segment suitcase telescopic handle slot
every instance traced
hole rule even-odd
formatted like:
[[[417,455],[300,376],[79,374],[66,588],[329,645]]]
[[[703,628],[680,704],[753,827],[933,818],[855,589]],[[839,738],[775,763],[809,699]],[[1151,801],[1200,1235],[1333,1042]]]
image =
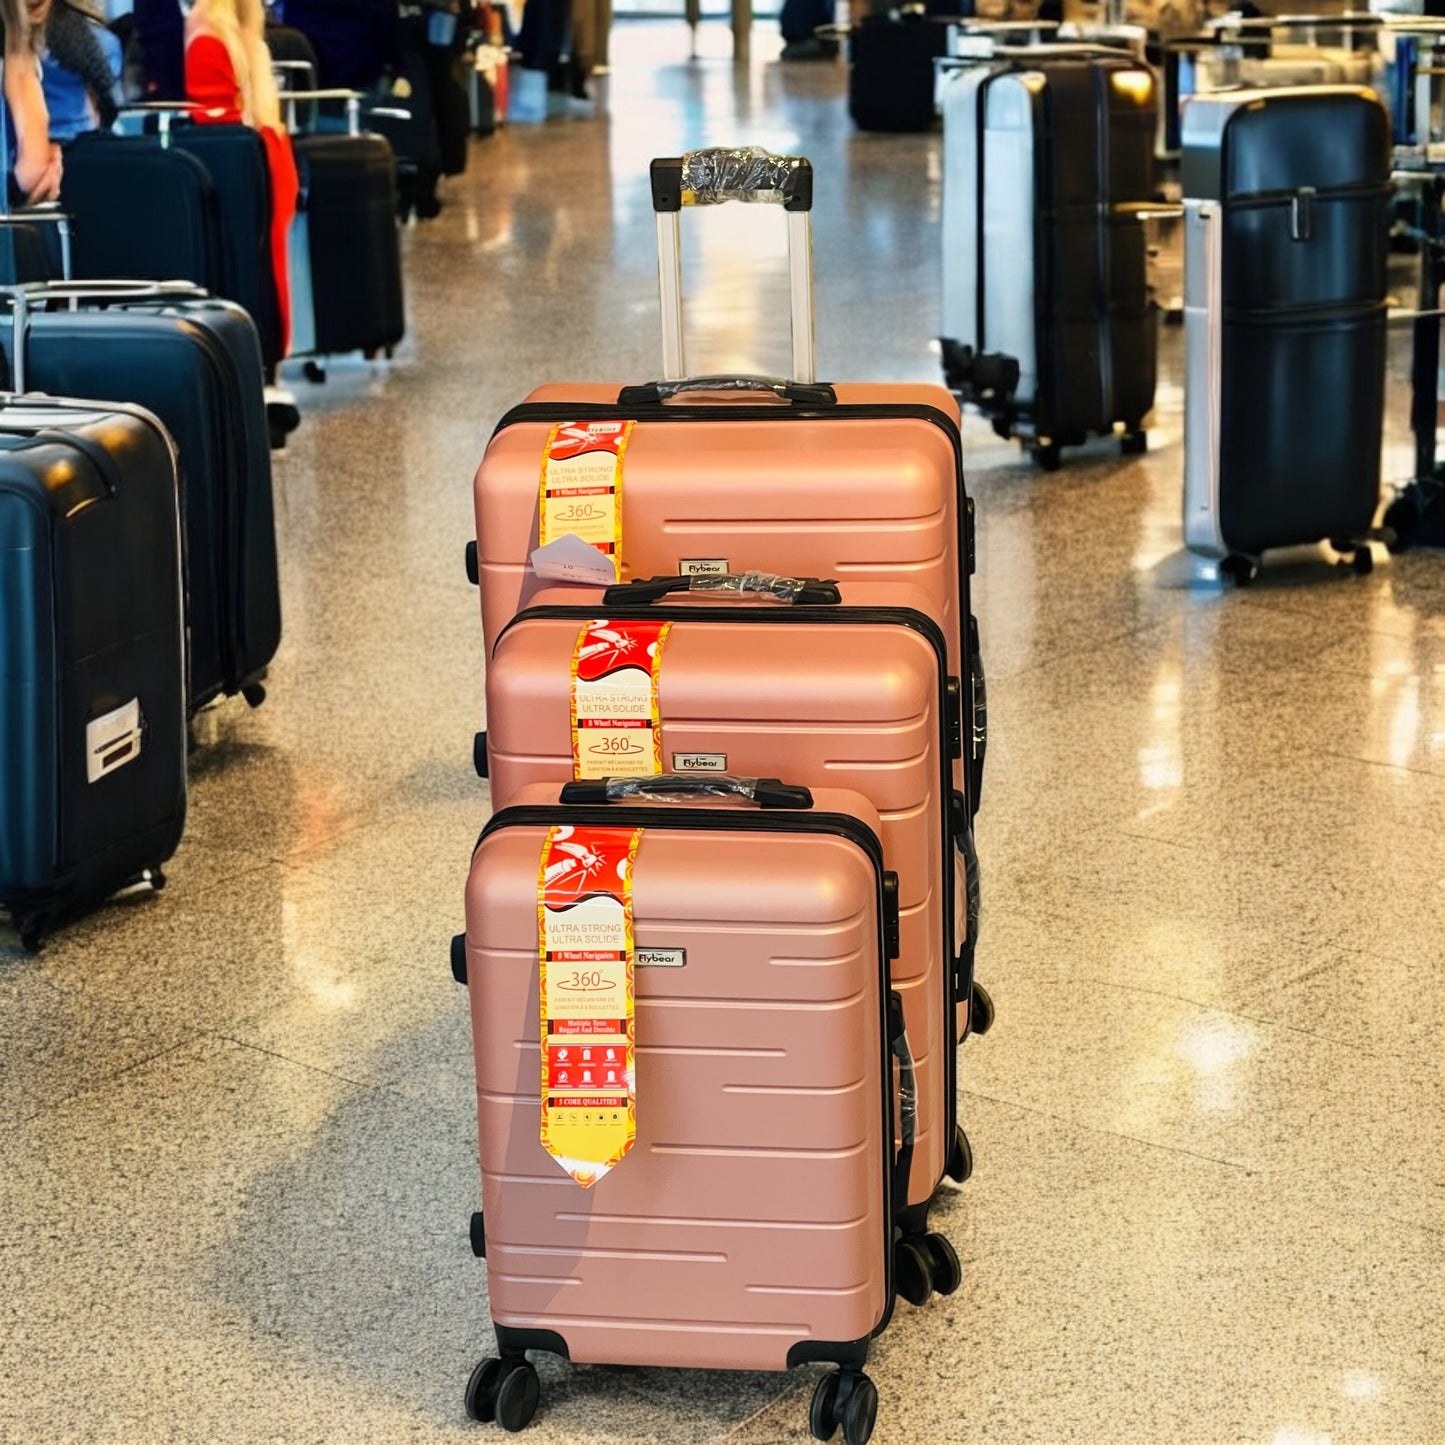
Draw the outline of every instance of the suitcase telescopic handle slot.
[[[813,406],[834,406],[838,400],[835,389],[830,384],[792,381],[786,379],[757,376],[720,375],[647,383],[621,388],[617,404],[627,407],[661,403],[693,393],[725,392],[764,393],[794,404]]]
[[[837,581],[812,578],[786,578],[763,572],[657,576],[609,586],[603,594],[603,604],[610,607],[652,603],[677,593],[705,593],[710,596],[765,597],[790,605],[839,605],[842,600]]]
[[[721,773],[708,775],[666,773],[648,777],[612,778],[567,782],[561,790],[560,801],[565,804],[589,804],[621,802],[637,799],[665,800],[716,797],[727,798],[734,797],[756,802],[762,809],[805,810],[813,807],[813,796],[807,787],[786,784],[775,778],[749,778]]]

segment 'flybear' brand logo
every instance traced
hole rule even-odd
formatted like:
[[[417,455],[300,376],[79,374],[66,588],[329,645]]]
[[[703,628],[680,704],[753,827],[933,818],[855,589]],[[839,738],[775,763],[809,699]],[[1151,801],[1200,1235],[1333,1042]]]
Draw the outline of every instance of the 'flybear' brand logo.
[[[634,952],[634,963],[638,966],[669,967],[683,967],[686,962],[686,953],[684,948],[639,949]]]
[[[687,576],[708,575],[726,575],[730,569],[728,559],[684,559],[679,561],[679,575]]]
[[[720,753],[696,753],[674,752],[672,758],[674,772],[701,771],[727,772],[727,755]]]

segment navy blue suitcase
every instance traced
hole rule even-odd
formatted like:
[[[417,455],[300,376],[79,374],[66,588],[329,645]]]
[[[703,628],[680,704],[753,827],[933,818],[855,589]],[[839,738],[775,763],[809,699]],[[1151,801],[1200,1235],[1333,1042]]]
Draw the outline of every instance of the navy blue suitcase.
[[[139,880],[162,886],[162,866],[180,841],[186,810],[186,735],[180,529],[176,460],[171,442],[155,418],[138,409],[23,395],[0,406],[0,589],[0,904],[10,912],[23,945],[34,950],[57,920]]]

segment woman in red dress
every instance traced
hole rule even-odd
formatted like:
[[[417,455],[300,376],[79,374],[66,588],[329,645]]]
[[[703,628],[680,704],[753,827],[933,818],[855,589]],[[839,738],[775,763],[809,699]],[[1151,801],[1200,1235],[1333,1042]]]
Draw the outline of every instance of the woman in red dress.
[[[282,326],[283,350],[290,347],[290,300],[287,267],[288,234],[297,207],[298,178],[289,136],[281,123],[279,102],[264,34],[264,14],[260,0],[196,0],[186,22],[185,74],[187,98],[207,109],[197,119],[212,123],[244,123],[258,130],[266,148],[272,195],[271,253]]]

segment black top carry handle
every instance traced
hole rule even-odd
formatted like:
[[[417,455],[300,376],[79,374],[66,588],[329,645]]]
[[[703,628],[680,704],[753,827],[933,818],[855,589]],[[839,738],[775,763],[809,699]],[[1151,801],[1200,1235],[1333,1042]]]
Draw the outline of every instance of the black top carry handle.
[[[656,776],[572,781],[563,786],[560,796],[562,804],[591,804],[667,798],[737,797],[755,802],[763,809],[806,810],[813,806],[813,796],[807,787],[786,784],[775,778],[746,778],[726,773],[698,774],[664,773]]]
[[[711,596],[770,597],[780,602],[795,605],[840,605],[842,600],[837,581],[812,578],[786,578],[759,572],[665,575],[612,585],[603,592],[603,605],[609,607],[651,603],[678,593],[705,593]]]
[[[653,159],[650,170],[654,212],[679,212],[684,206],[721,204],[730,201],[777,203],[789,211],[811,212],[813,200],[813,168],[806,157],[774,155],[758,147],[702,149],[681,156]]]
[[[618,405],[624,407],[659,404],[689,393],[725,392],[766,393],[795,404],[810,406],[835,406],[838,400],[834,387],[825,383],[799,382],[778,378],[751,376],[721,375],[689,378],[685,380],[659,381],[622,387],[618,397]]]

